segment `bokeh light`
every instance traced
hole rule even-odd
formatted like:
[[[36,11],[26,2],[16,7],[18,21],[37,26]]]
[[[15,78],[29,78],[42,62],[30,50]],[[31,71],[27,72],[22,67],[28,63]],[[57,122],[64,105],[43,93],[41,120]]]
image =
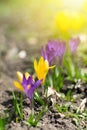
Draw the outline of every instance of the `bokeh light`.
[[[10,26],[12,25],[12,28],[19,28],[24,31],[21,33],[27,36],[24,37],[28,38],[28,37],[33,35],[37,37],[51,37],[49,36],[56,37],[54,36],[58,37],[62,36],[66,38],[66,36],[67,35],[69,36],[75,34],[83,33],[86,32],[87,17],[86,16],[87,10],[86,6],[87,0],[60,0],[62,1],[58,0],[24,0],[5,0],[0,2],[0,17],[2,18],[6,18],[6,21],[10,23],[9,27]],[[66,34],[66,35],[64,35],[65,32]],[[25,33],[27,34],[24,34]]]

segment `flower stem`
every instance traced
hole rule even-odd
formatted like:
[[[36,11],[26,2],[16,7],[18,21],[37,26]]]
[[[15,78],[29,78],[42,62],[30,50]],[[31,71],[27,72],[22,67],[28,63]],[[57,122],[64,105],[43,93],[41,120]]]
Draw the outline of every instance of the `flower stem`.
[[[30,104],[30,106],[32,115],[34,115],[34,98],[33,96]]]
[[[45,90],[44,89],[44,85],[42,85],[42,95],[44,95]]]

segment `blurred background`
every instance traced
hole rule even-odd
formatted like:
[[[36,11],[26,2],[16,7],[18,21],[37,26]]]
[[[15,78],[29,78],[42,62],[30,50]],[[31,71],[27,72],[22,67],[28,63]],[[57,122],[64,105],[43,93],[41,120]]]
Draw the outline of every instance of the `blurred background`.
[[[25,68],[28,68],[31,63],[36,56],[37,58],[40,53],[40,47],[45,45],[49,39],[62,39],[66,40],[68,45],[68,40],[70,37],[74,37],[79,36],[81,40],[81,42],[79,50],[87,54],[87,25],[87,0],[0,0],[0,61],[1,59],[0,63],[2,70],[0,70],[6,73],[6,71],[9,75],[13,75],[11,71],[21,70],[25,70]],[[84,58],[87,64],[87,62],[86,57],[84,56],[86,58]]]

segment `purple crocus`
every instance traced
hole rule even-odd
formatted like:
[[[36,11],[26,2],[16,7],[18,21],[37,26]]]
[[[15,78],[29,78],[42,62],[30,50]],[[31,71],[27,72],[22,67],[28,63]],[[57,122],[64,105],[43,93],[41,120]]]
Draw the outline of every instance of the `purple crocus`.
[[[70,50],[73,55],[76,51],[80,43],[80,41],[79,37],[75,38],[71,38],[69,42]]]
[[[66,45],[64,41],[57,40],[57,41],[52,40],[48,42],[44,51],[43,47],[41,50],[41,53],[44,59],[47,60],[48,60],[49,64],[51,65],[53,60],[56,58],[57,55],[59,59],[60,64],[61,63],[66,49]]]
[[[66,45],[65,41],[59,41],[57,44],[57,53],[59,60],[60,66],[62,63],[62,62],[66,49]]]
[[[29,98],[31,107],[32,109],[32,101],[35,89],[40,86],[40,85],[42,81],[43,80],[39,80],[35,82],[34,81],[32,77],[33,76],[29,76],[27,80],[24,74],[23,76],[22,85],[24,88],[25,93],[28,98]]]

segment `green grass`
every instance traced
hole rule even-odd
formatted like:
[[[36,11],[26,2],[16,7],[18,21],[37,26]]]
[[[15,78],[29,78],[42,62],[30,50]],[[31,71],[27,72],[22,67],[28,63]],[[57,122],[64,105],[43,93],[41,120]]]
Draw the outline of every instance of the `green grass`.
[[[6,130],[7,118],[5,117],[1,118],[3,117],[0,117],[0,130]]]

